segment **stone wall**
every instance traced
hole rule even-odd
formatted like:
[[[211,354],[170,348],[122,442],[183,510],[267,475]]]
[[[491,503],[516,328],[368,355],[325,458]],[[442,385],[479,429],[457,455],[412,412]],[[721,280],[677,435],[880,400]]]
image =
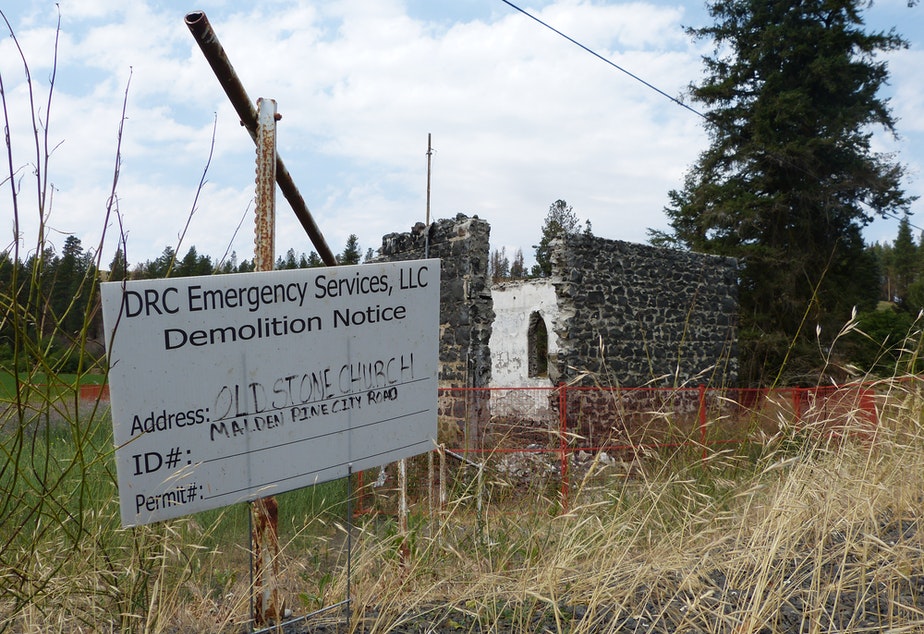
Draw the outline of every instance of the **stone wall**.
[[[737,381],[737,264],[735,260],[581,235],[556,243],[553,248],[553,274],[549,279],[507,283],[491,288],[488,273],[490,227],[485,221],[460,214],[454,218],[436,221],[428,227],[419,222],[410,232],[385,235],[377,260],[407,260],[428,257],[441,259],[439,374],[440,387],[539,387],[574,381],[587,385],[631,386],[732,385]],[[491,415],[556,423],[558,403],[540,388],[524,403],[519,391],[444,391],[439,399],[440,438],[445,441],[478,448]],[[581,406],[572,403],[590,432],[611,425],[614,413],[610,402],[591,403],[593,397],[582,395]],[[547,365],[537,372],[533,362],[536,322],[548,331],[542,353]]]
[[[395,233],[384,236],[377,261],[422,259],[429,249],[429,257],[441,259],[440,314],[440,333],[439,348],[440,360],[439,381],[440,387],[487,387],[491,378],[491,364],[489,344],[494,314],[488,274],[489,241],[490,225],[476,216],[470,217],[460,214],[453,219],[437,220],[429,226],[419,223],[408,233]]]
[[[624,386],[734,385],[737,380],[737,263],[734,259],[623,242],[578,234],[555,244],[552,255],[553,268],[552,281],[558,297],[562,317],[553,325],[558,339],[558,354],[554,361],[559,381],[568,382],[587,372],[594,374],[582,382]]]

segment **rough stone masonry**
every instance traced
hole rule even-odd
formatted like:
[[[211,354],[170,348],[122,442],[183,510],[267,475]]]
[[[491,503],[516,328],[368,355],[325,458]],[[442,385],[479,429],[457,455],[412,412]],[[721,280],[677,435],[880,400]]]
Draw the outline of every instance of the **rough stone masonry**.
[[[459,214],[453,219],[437,220],[428,227],[420,222],[408,233],[394,233],[384,236],[377,260],[386,261],[437,258],[441,260],[439,370],[439,384],[443,387],[487,387],[490,381],[491,365],[489,343],[494,313],[488,274],[489,224],[475,216],[470,218],[463,214]]]
[[[737,380],[737,262],[733,259],[577,234],[553,243],[551,279],[522,282],[554,287],[554,307],[525,307],[526,311],[538,310],[548,326],[550,340],[547,377],[550,385],[574,380],[586,373],[593,373],[593,382],[622,386],[734,385]],[[494,327],[501,330],[510,324],[496,324],[488,267],[490,225],[486,221],[459,213],[455,218],[435,221],[428,227],[420,223],[410,232],[385,235],[377,260],[404,260],[428,257],[441,258],[440,334],[440,384],[445,387],[487,387],[491,384],[492,368],[491,334]],[[531,384],[525,375],[507,387]],[[504,286],[494,287],[494,293],[504,293]],[[517,323],[529,322],[527,315]]]
[[[488,266],[490,226],[484,220],[459,214],[453,219],[438,220],[428,227],[419,222],[409,233],[395,233],[384,236],[378,260],[405,260],[432,257],[441,259],[439,382],[442,387],[490,387],[494,366],[507,383],[504,387],[552,385],[581,380],[586,384],[630,387],[634,386],[731,385],[737,381],[737,263],[733,259],[641,245],[583,235],[570,236],[553,244],[551,278],[494,286],[499,314],[490,284]],[[440,420],[456,422],[440,430],[442,436],[461,430],[466,446],[478,447],[491,413],[502,414],[506,410],[502,392],[444,392],[440,399]],[[531,354],[526,330],[539,320],[545,324],[547,370],[538,374],[526,360]],[[520,402],[517,415],[533,415],[536,420],[555,420],[557,415],[543,392],[535,392],[544,398],[541,416]],[[508,300],[532,297],[523,286],[536,286],[542,301],[530,306]],[[590,407],[608,421],[609,402]],[[490,350],[492,330],[498,331],[494,341],[497,351]],[[512,367],[520,367],[522,376],[510,371]],[[596,424],[585,414],[585,425]]]
[[[737,382],[737,262],[733,259],[581,235],[571,236],[555,244],[552,254],[553,273],[551,278],[558,300],[561,317],[550,324],[558,338],[558,356],[549,359],[550,366],[554,363],[558,381],[568,382],[584,371],[595,373],[595,380],[605,384],[625,386],[733,385]]]

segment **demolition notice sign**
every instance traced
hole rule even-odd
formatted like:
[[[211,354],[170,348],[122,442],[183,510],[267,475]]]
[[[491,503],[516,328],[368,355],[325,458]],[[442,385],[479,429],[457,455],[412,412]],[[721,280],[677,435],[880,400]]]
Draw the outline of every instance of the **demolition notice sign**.
[[[127,526],[149,523],[315,484],[427,451],[434,446],[436,432],[439,290],[439,260],[107,283],[101,286],[122,523]]]

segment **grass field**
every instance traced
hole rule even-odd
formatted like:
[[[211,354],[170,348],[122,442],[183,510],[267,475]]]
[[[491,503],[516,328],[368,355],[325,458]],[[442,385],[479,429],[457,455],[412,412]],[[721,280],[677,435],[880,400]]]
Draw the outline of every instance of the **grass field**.
[[[50,380],[48,375],[39,373],[27,377],[21,375],[21,381],[26,381],[38,391],[48,391],[53,397],[63,397],[68,391],[73,392],[75,386],[84,385],[101,385],[105,383],[106,377],[101,374],[84,374],[79,376],[75,374],[66,374],[52,375]],[[16,391],[16,377],[11,373],[0,369],[0,402],[14,399]]]

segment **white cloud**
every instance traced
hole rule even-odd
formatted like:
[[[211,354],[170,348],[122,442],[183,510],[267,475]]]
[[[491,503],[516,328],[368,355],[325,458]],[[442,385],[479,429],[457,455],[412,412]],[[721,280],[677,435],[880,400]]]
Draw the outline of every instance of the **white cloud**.
[[[467,0],[439,10],[429,0],[271,1],[255,4],[205,0],[201,3],[250,97],[269,97],[279,102],[279,149],[334,252],[340,251],[350,232],[358,234],[362,247],[377,247],[382,234],[405,230],[425,214],[427,133],[433,133],[432,216],[476,214],[491,221],[494,244],[530,255],[549,204],[562,197],[583,217],[590,219],[597,235],[644,242],[647,227],[666,228],[662,207],[707,141],[698,117],[501,3]],[[57,186],[54,226],[80,234],[86,246],[101,229],[100,209],[108,195],[123,95],[131,72],[119,194],[133,261],[155,258],[183,229],[208,152],[216,115],[215,154],[185,243],[217,258],[223,253],[253,194],[252,143],[183,22],[183,12],[170,1],[63,0],[58,92],[52,109],[52,142],[63,141],[52,163]],[[689,41],[680,26],[703,16],[694,3],[546,0],[532,3],[537,16],[674,97],[701,74],[700,45]],[[918,48],[891,56],[895,90],[893,103],[905,141],[891,147],[919,171],[924,97],[917,78],[922,61]],[[47,80],[55,14],[35,2],[19,13],[16,25],[39,87]],[[14,136],[19,167],[31,161],[29,128],[23,124],[22,72],[8,38],[0,42],[0,65],[8,95],[16,96]],[[311,250],[308,241],[279,195],[277,252]],[[252,257],[251,221],[247,220],[233,244],[240,258]],[[453,20],[440,10],[468,16],[466,21]]]

